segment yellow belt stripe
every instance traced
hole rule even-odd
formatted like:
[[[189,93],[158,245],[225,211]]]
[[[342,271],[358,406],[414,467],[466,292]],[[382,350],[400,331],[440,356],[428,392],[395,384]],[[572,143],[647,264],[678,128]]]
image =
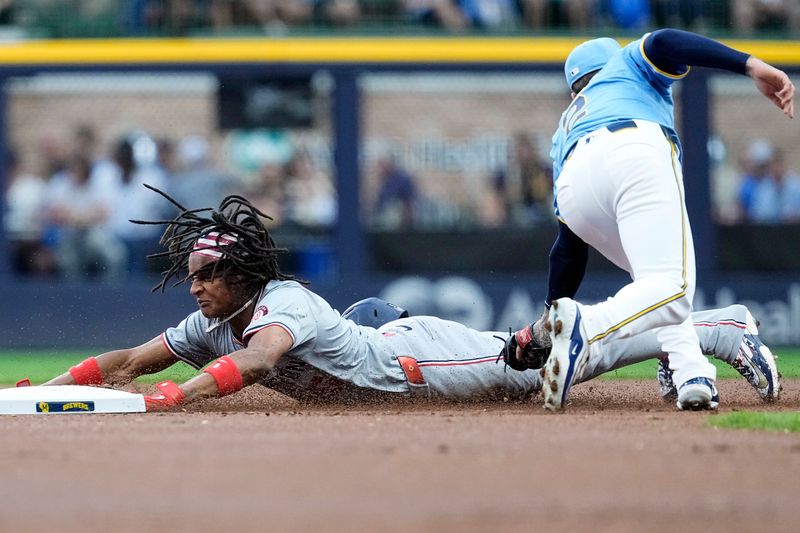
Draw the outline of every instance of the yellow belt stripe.
[[[684,210],[684,206],[683,197],[680,191],[680,186],[679,177],[675,165],[676,148],[672,140],[667,140],[670,144],[673,169],[673,174],[676,181],[681,202],[682,234],[682,275],[683,283],[681,287],[682,291],[663,300],[647,308],[624,320],[592,338],[587,342],[590,344],[602,339],[626,325],[652,311],[677,299],[686,295],[686,289],[688,285],[686,278],[686,252],[687,248],[686,229],[686,218]]]

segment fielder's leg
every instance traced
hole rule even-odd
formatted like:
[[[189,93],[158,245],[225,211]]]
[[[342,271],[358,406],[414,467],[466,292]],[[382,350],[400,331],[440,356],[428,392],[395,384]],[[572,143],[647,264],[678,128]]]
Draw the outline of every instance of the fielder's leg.
[[[694,250],[684,201],[680,164],[671,146],[655,124],[638,122],[639,128],[612,133],[608,132],[577,148],[557,183],[558,205],[564,220],[575,233],[615,263],[632,273],[633,282],[606,301],[592,306],[579,306],[583,333],[590,352],[590,361],[611,339],[628,337],[654,329],[664,352],[670,353],[670,362],[676,383],[687,386],[690,393],[684,400],[693,407],[713,407],[715,369],[700,352],[699,342],[689,319],[695,280]]]

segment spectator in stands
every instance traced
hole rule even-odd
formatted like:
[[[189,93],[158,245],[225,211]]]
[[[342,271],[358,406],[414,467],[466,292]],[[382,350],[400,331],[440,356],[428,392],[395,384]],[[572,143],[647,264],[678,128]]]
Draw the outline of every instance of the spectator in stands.
[[[551,218],[553,210],[551,167],[539,155],[531,137],[526,132],[518,132],[514,134],[506,167],[493,175],[492,186],[501,217],[497,222],[524,224]]]
[[[522,13],[516,0],[457,0],[459,9],[471,28],[486,30],[512,30],[522,26]]]
[[[356,0],[318,0],[318,10],[322,11],[322,16],[324,21],[335,27],[343,28],[347,28],[355,26],[361,21],[361,10],[360,3]]]
[[[257,26],[269,32],[282,32],[291,27],[310,24],[314,14],[314,0],[211,0],[211,17],[213,29],[223,30],[235,27],[248,27]]]
[[[97,143],[97,136],[94,126],[88,123],[79,123],[74,129],[74,135],[73,139],[74,145],[73,155],[84,158],[90,161],[94,161],[96,157]]]
[[[709,19],[708,4],[708,0],[652,0],[652,7],[653,17],[656,27],[674,27],[695,30],[693,31],[701,30],[707,23]]]
[[[618,28],[626,30],[641,30],[649,25],[651,16],[649,0],[608,0],[608,8],[614,25]]]
[[[777,210],[775,205],[770,206],[771,186],[769,172],[775,149],[771,142],[765,139],[755,139],[748,147],[740,163],[743,171],[739,189],[739,205],[742,218],[748,221],[762,221],[766,218],[772,218]]]
[[[175,143],[169,138],[165,137],[160,139],[156,140],[156,166],[164,175],[167,178],[168,182],[177,170],[176,164]]]
[[[557,26],[566,26],[572,29],[587,29],[592,25],[595,12],[601,0],[518,0],[521,6],[525,22],[529,27],[539,30]]]
[[[236,190],[238,184],[234,177],[220,169],[213,162],[208,141],[203,136],[193,135],[181,139],[178,145],[177,156],[179,170],[172,176],[168,190],[171,196],[188,209],[196,208],[211,205],[218,205],[223,198]]]
[[[749,146],[743,165],[745,169],[739,192],[740,209],[744,219],[749,222],[772,224],[800,220],[800,177],[787,171],[782,152],[765,139],[757,139]]]
[[[800,175],[789,171],[786,164],[785,158],[781,150],[776,150],[771,167],[771,173],[778,189],[779,207],[780,218],[782,223],[795,223],[800,222]]]
[[[131,219],[155,219],[166,216],[163,200],[160,196],[144,187],[144,183],[163,190],[167,188],[166,178],[155,164],[155,143],[143,134],[119,139],[113,147],[112,159],[96,164],[91,178],[107,190],[112,203],[112,209],[108,221],[108,227],[113,238],[125,246],[129,260],[127,264],[127,272],[135,274],[141,274],[147,271],[148,265],[145,256],[158,248],[159,232],[157,227],[130,223]],[[137,158],[134,148],[134,143],[147,143],[152,150],[149,161],[143,157]]]
[[[410,23],[438,27],[451,31],[463,31],[467,29],[469,24],[460,9],[455,0],[403,0],[403,12],[405,17]]]
[[[12,268],[15,273],[26,274],[53,274],[56,270],[55,257],[51,250],[44,245],[44,201],[46,186],[45,180],[39,176],[23,171],[16,152],[10,150],[6,155],[6,173],[5,177],[8,187],[5,197],[6,204],[4,226],[9,244]]]
[[[732,16],[734,29],[739,33],[749,34],[755,31],[788,30],[795,34],[800,28],[800,3],[796,0],[732,0]]]
[[[76,278],[93,274],[107,279],[120,277],[124,273],[127,254],[125,247],[113,237],[107,225],[114,206],[114,199],[108,188],[92,177],[91,162],[85,158],[76,155],[65,170],[53,176],[46,192],[46,213],[48,220],[57,229],[57,259],[60,270],[67,278]]]
[[[38,141],[38,150],[41,163],[41,174],[47,177],[51,177],[65,170],[68,164],[70,157],[70,149],[67,142],[52,133],[45,133]]]
[[[378,194],[373,216],[373,222],[380,226],[394,228],[412,226],[415,220],[417,202],[419,198],[417,187],[412,176],[399,165],[395,156],[390,153],[383,153],[378,157],[376,164],[379,186]]]
[[[15,0],[0,0],[0,25],[13,25],[16,21],[16,4]]]
[[[288,172],[286,188],[286,196],[285,209],[289,220],[301,225],[323,227],[335,224],[337,217],[337,205],[336,192],[329,175],[318,168],[307,150],[299,149],[295,153],[292,159],[287,166]]]
[[[253,205],[263,212],[269,214],[273,220],[264,222],[270,227],[278,226],[283,223],[285,216],[286,198],[287,172],[285,164],[275,161],[267,161],[261,165],[258,174],[247,195]]]

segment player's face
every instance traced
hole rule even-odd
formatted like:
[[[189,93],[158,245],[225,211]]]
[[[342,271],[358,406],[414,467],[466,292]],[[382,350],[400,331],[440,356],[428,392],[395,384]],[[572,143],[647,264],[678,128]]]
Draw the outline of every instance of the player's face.
[[[195,254],[191,254],[188,265],[191,284],[190,292],[196,299],[199,308],[204,316],[208,318],[222,318],[235,312],[242,304],[236,290],[232,290],[221,276],[211,277],[211,268],[203,268],[212,266],[213,258]]]

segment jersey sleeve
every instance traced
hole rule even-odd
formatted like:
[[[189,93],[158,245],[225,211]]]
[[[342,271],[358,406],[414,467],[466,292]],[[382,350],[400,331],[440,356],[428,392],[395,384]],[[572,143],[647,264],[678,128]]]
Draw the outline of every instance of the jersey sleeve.
[[[210,343],[206,330],[209,322],[200,311],[196,311],[183,320],[178,326],[167,329],[162,335],[162,340],[169,351],[179,359],[199,369],[216,356]]]
[[[674,74],[661,69],[646,55],[645,47],[645,43],[651,34],[647,33],[640,39],[629,44],[625,47],[624,52],[627,60],[631,62],[635,66],[645,79],[653,85],[661,87],[670,87],[674,82],[683,78],[689,73],[690,69],[689,65],[679,68]]]
[[[316,321],[313,316],[313,311],[305,293],[306,289],[298,285],[284,285],[273,288],[266,293],[258,303],[251,322],[244,331],[243,337],[246,344],[255,333],[269,327],[280,327],[289,334],[292,339],[292,349],[313,340],[316,338]]]

